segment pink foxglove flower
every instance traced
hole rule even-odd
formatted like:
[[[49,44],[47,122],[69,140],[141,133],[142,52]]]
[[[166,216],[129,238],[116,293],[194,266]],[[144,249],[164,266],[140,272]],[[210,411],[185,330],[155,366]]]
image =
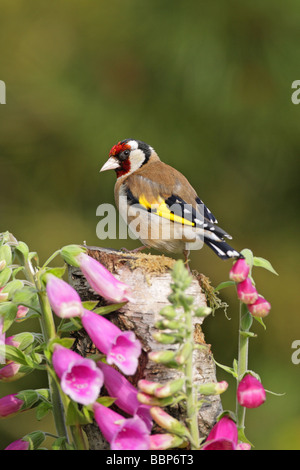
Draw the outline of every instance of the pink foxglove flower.
[[[167,433],[163,433],[165,434],[154,434],[150,435],[150,450],[163,450],[178,447],[183,443],[183,439],[180,437],[173,434]]]
[[[252,304],[257,300],[258,296],[257,290],[256,289],[249,278],[247,278],[247,279],[237,284],[237,293],[238,297],[243,303],[248,304]]]
[[[240,282],[244,281],[248,277],[250,269],[249,265],[247,264],[245,259],[241,258],[234,263],[234,264],[230,271],[229,276],[230,279],[236,282]]]
[[[240,405],[249,408],[256,408],[260,406],[265,402],[266,398],[266,393],[264,388],[260,381],[250,374],[246,374],[240,382],[238,386],[237,393],[237,398]]]
[[[38,449],[45,439],[46,435],[44,432],[40,431],[33,431],[22,438],[15,441],[8,445],[5,449],[6,450],[34,450]]]
[[[208,436],[206,441],[201,450],[238,450],[238,432],[237,427],[233,420],[228,417],[229,416],[224,416],[218,421],[212,429]]]
[[[12,415],[18,412],[22,407],[24,403],[23,400],[18,399],[16,395],[18,394],[11,394],[0,398],[0,418],[4,418],[8,416]]]
[[[18,322],[19,322],[23,321],[26,317],[27,314],[29,310],[30,309],[22,305],[19,305],[18,308],[15,321]]]
[[[0,287],[0,302],[5,302],[8,298],[9,294],[6,292],[2,292],[4,288],[3,286],[1,289]]]
[[[5,340],[5,344],[8,345],[13,346],[17,348],[19,347],[20,343],[21,342],[16,341],[15,336],[13,335],[8,337]]]
[[[25,450],[29,450],[29,447],[30,445],[28,441],[20,439],[18,439],[7,446],[4,450],[20,450],[24,451]]]
[[[252,304],[248,306],[248,309],[250,313],[254,316],[263,318],[264,317],[268,315],[271,308],[271,304],[261,296],[258,296],[258,299]]]
[[[106,357],[108,364],[116,364],[125,375],[133,375],[136,371],[138,363],[138,358],[141,352],[141,343],[136,339],[135,334],[131,331],[122,331],[115,325],[104,317],[85,309],[81,319],[84,328],[95,345],[102,353],[106,354]]]
[[[148,450],[150,447],[150,443],[149,432],[144,422],[137,416],[127,419],[110,409],[96,402],[93,406],[95,419],[104,437],[110,444],[111,450]]]
[[[18,379],[24,375],[24,373],[19,372],[21,365],[12,361],[5,360],[6,364],[6,365],[1,368],[0,371],[0,381],[4,382],[8,382],[13,381]],[[11,336],[6,338],[5,337],[4,343],[9,346],[13,346],[17,348],[18,348],[20,344],[21,343],[15,340],[15,336]]]
[[[5,260],[1,260],[0,263],[0,271],[1,271],[5,268],[7,264]]]
[[[53,366],[57,375],[60,377],[62,390],[73,400],[81,404],[86,405],[94,403],[98,397],[103,383],[103,374],[92,359],[84,358],[75,352],[68,349],[58,344],[54,345],[54,351],[52,357]]]
[[[83,307],[81,303],[81,300],[77,292],[68,283],[57,277],[51,274],[47,274],[47,283],[46,288],[49,301],[54,312],[61,318],[67,318],[79,316],[83,313]]]
[[[180,421],[170,415],[159,406],[151,406],[150,412],[152,417],[158,425],[169,432],[173,434],[173,433],[179,436],[184,437],[188,435],[188,431],[184,424]]]
[[[125,377],[112,367],[99,361],[97,364],[104,374],[104,384],[110,396],[117,398],[114,404],[127,413],[127,414],[140,417],[145,423],[149,431],[152,429],[152,421],[150,413],[150,407],[139,402],[137,398],[138,391]]]
[[[242,442],[237,445],[237,449],[235,450],[239,450],[246,451],[251,450],[251,444],[244,442]]]
[[[16,363],[12,361],[10,361],[7,365],[3,366],[0,370],[0,381],[5,382],[10,382],[18,379],[23,376],[23,374],[18,372],[21,366],[21,365]]]
[[[76,258],[79,264],[81,270],[91,287],[100,295],[109,301],[119,303],[133,300],[130,287],[118,280],[99,262],[95,259],[84,253],[80,253]]]

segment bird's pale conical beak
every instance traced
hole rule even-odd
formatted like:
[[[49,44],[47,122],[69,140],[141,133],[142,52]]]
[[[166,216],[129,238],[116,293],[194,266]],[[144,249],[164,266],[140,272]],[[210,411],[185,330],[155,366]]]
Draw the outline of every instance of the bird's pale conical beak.
[[[118,168],[120,166],[119,163],[116,158],[112,157],[110,157],[102,167],[100,170],[100,172],[107,171],[105,170],[110,170]]]

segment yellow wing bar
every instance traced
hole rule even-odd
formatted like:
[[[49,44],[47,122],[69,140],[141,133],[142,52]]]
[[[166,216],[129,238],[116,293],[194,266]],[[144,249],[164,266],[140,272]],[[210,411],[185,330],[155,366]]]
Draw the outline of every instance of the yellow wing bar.
[[[195,226],[195,223],[192,222],[175,214],[170,211],[164,200],[160,197],[159,197],[157,201],[150,203],[149,202],[143,194],[139,199],[139,204],[145,207],[147,210],[150,209],[158,215],[162,217],[170,220],[176,222],[186,225]]]

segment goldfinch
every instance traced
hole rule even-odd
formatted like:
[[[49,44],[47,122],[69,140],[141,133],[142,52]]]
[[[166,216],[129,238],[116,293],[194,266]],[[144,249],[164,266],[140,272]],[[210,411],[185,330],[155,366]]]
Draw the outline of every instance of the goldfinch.
[[[162,162],[153,148],[144,142],[133,139],[125,139],[112,147],[109,154],[109,158],[99,171],[104,171],[114,169],[117,177],[114,193],[116,204],[121,215],[135,234],[146,247],[153,248],[163,252],[183,252],[187,260],[190,249],[200,249],[205,242],[222,260],[243,257],[240,253],[227,244],[224,238],[233,238],[218,226],[216,218],[204,204],[186,178],[178,171],[172,167]]]

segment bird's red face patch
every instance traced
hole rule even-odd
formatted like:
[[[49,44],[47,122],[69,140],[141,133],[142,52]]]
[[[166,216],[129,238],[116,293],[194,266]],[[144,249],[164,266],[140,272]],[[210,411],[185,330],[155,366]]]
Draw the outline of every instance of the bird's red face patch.
[[[127,150],[131,150],[131,146],[125,143],[120,142],[111,148],[109,155],[110,157],[113,156],[118,156],[122,151]]]
[[[119,178],[121,176],[128,174],[130,172],[131,166],[130,160],[128,157],[128,159],[124,161],[121,163],[121,167],[116,169],[117,178]]]
[[[109,157],[114,157],[119,160],[120,167],[115,170],[118,178],[121,176],[125,175],[130,172],[131,166],[131,164],[129,156],[124,158],[121,154],[126,150],[131,150],[131,147],[125,142],[119,142],[119,143],[112,147],[111,151],[110,149]]]

